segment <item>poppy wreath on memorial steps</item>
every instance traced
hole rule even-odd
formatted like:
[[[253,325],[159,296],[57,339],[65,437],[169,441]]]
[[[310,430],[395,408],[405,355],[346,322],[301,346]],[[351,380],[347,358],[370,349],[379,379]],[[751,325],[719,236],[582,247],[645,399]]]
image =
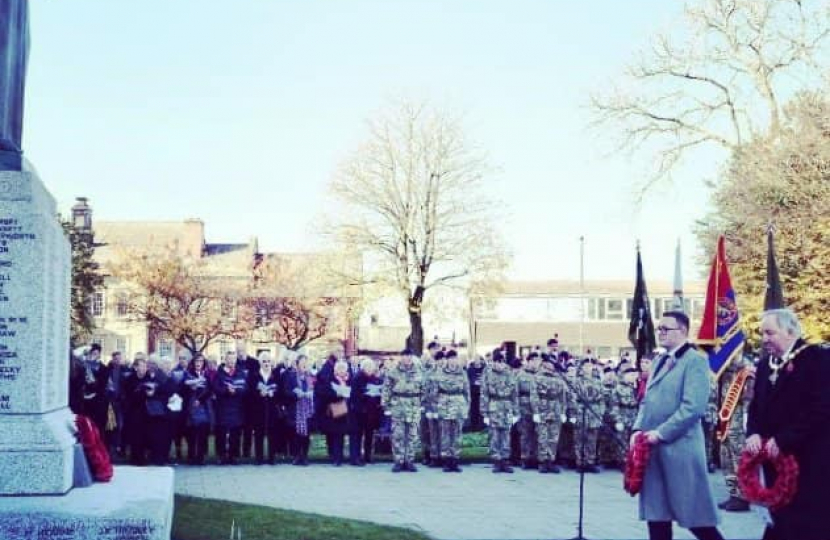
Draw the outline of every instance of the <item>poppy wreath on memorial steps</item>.
[[[772,510],[778,510],[791,502],[796,493],[799,473],[799,466],[794,456],[780,453],[775,459],[769,457],[763,444],[762,449],[757,454],[753,455],[746,451],[742,452],[736,474],[739,487],[745,498],[750,502],[764,506]],[[776,472],[776,481],[770,488],[764,487],[761,482],[760,467],[767,462],[773,466]]]
[[[80,415],[76,415],[76,425],[78,429],[78,436],[82,445],[93,475],[96,481],[102,482],[106,482],[110,481],[113,475],[113,468],[110,457],[105,445],[102,440],[97,426],[87,417]]]
[[[628,450],[626,457],[624,476],[624,488],[626,492],[633,496],[639,493],[642,487],[644,475],[649,457],[651,448],[644,433],[640,432],[635,435],[634,443]]]

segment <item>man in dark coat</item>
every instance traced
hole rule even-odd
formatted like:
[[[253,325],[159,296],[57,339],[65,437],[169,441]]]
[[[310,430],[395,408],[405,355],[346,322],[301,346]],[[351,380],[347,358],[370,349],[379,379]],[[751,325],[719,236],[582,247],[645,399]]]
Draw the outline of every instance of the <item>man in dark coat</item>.
[[[799,465],[798,487],[795,497],[789,505],[771,513],[773,523],[765,531],[764,540],[826,540],[830,538],[830,514],[827,510],[827,502],[830,497],[830,469],[827,465],[830,454],[830,350],[827,346],[809,345],[802,339],[800,325],[794,313],[786,308],[764,312],[761,327],[763,347],[770,355],[758,365],[753,399],[749,408],[746,448],[751,453],[758,453],[763,446],[772,458],[780,453],[794,455]],[[768,485],[775,481],[775,470],[766,464],[764,470]]]

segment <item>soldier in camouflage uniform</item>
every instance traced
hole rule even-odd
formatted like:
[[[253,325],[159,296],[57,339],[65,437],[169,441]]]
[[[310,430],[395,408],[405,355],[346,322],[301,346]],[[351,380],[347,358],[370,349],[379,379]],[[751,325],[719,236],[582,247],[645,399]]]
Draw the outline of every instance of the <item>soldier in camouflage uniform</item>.
[[[565,420],[566,401],[568,396],[567,386],[563,378],[564,375],[557,372],[554,360],[547,355],[543,355],[540,369],[535,378],[535,392],[531,394],[532,419],[536,422],[537,444],[540,473],[558,473],[562,470],[554,463],[560,434],[561,427]]]
[[[424,382],[422,370],[415,362],[415,358],[411,351],[405,350],[398,363],[386,371],[382,390],[381,403],[385,414],[392,418],[392,440],[394,463],[393,472],[409,471],[414,473],[417,469],[414,464],[415,456],[418,449],[419,437],[418,431],[422,410],[422,402]]]
[[[434,399],[435,393],[432,389],[432,380],[436,372],[438,362],[443,361],[444,353],[440,351],[437,342],[431,342],[422,358],[422,364],[424,379],[424,411],[421,417],[420,424],[421,442],[423,450],[423,464],[427,466],[436,466],[440,458],[440,440],[437,436],[438,424]]]
[[[581,376],[577,377],[575,390],[580,401],[577,405],[577,410],[574,436],[577,468],[585,472],[598,473],[597,460],[597,451],[598,433],[602,425],[604,409],[602,385],[595,375],[595,366],[590,360],[584,360],[582,365]]]
[[[566,368],[565,377],[567,388],[567,396],[565,402],[565,419],[561,428],[557,452],[557,459],[560,463],[567,464],[567,466],[572,467],[576,465],[576,458],[574,434],[574,428],[576,421],[578,404],[572,389],[576,388],[577,369],[574,363],[569,363]]]
[[[753,367],[739,357],[729,365],[722,376],[724,396],[729,389],[739,372],[745,369],[751,370],[746,380],[734,411],[727,428],[726,437],[720,445],[720,460],[728,493],[728,499],[718,504],[721,509],[733,512],[743,512],[751,510],[749,504],[743,497],[738,486],[736,473],[740,455],[745,445],[745,437],[744,418],[752,399],[755,380]]]
[[[481,398],[481,411],[485,425],[489,426],[490,451],[494,462],[493,473],[512,473],[513,469],[509,466],[508,461],[510,454],[510,427],[517,422],[519,411],[517,386],[513,372],[505,362],[504,354],[498,350],[493,353],[492,363],[487,367],[482,381]]]
[[[618,454],[616,441],[617,435],[614,429],[615,423],[611,415],[614,397],[618,382],[617,374],[612,367],[607,366],[603,369],[602,382],[601,386],[603,393],[603,407],[605,412],[603,416],[603,425],[598,436],[598,460],[602,465],[616,467],[620,465],[617,460]]]
[[[525,366],[517,372],[517,381],[520,417],[518,427],[520,438],[522,469],[531,469],[536,468],[538,462],[537,449],[537,438],[531,401],[536,392],[535,381],[540,361],[539,354],[534,352],[529,355]]]
[[[702,424],[704,432],[707,467],[710,474],[715,471],[713,447],[715,432],[718,420],[718,385],[717,380],[714,375],[710,377],[710,393],[706,412]]]
[[[640,374],[633,366],[625,369],[619,382],[615,388],[613,397],[611,401],[611,416],[615,432],[624,445],[616,445],[615,461],[618,465],[623,466],[630,441],[632,429],[638,412],[639,404],[637,397],[637,381]]]
[[[433,388],[436,395],[436,410],[437,420],[440,424],[439,432],[441,437],[440,446],[444,472],[461,472],[459,461],[461,452],[462,432],[463,425],[469,411],[470,397],[470,387],[467,375],[460,363],[456,351],[451,350],[446,354],[446,359],[436,373],[433,379]]]

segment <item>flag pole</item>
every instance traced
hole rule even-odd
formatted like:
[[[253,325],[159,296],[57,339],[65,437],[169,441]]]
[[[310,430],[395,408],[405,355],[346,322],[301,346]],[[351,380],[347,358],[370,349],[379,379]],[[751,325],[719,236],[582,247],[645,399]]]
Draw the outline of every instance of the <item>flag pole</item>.
[[[579,338],[580,356],[584,357],[585,352],[584,345],[584,334],[585,312],[585,298],[584,275],[584,236],[580,236],[579,240],[580,242],[580,317]]]

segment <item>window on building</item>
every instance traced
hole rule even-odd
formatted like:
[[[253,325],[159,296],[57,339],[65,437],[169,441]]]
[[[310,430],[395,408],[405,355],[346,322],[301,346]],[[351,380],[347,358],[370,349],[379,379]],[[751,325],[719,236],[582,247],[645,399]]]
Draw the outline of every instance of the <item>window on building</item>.
[[[219,341],[220,363],[227,352],[233,350],[233,343],[227,340]]]
[[[115,351],[120,351],[125,357],[128,355],[127,346],[127,338],[124,336],[116,336],[116,344]]]
[[[629,316],[630,316],[631,313],[633,308],[633,300],[634,299],[630,298],[626,300],[625,307],[625,314]]]
[[[121,317],[126,317],[128,314],[128,298],[126,294],[120,293],[117,297],[115,306],[116,316]]]
[[[91,308],[91,312],[94,317],[101,317],[104,315],[105,301],[104,291],[97,291],[92,294]]]
[[[587,298],[587,320],[596,320],[598,317],[597,309],[597,305],[600,299],[596,298]]]
[[[606,300],[603,298],[599,298],[597,301],[598,310],[597,311],[597,320],[605,320],[606,316]]]
[[[161,339],[158,341],[157,354],[161,357],[166,357],[172,360],[174,351],[174,341],[171,339]]]
[[[664,302],[662,298],[654,298],[653,303],[654,301],[654,308],[652,314],[653,318],[657,319],[661,318],[664,310]]]
[[[612,352],[611,347],[603,346],[601,346],[597,348],[597,358],[602,359],[610,359],[612,354]]]
[[[622,299],[608,299],[606,302],[606,318],[609,320],[621,320],[624,318],[623,311],[623,307],[624,303]]]

